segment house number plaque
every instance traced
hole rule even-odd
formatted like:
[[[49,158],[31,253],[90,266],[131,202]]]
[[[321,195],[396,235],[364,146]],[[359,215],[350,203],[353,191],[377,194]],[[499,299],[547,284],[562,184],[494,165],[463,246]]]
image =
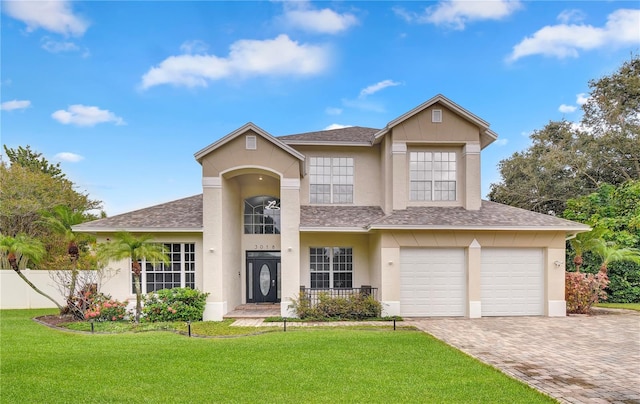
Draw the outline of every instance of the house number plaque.
[[[255,244],[254,247],[254,249],[259,250],[276,250],[276,246],[275,245],[263,244]]]

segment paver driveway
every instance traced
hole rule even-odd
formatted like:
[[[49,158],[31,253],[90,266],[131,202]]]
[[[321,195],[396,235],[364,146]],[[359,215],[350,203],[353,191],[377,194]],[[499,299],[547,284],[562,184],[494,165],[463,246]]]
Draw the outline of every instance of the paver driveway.
[[[533,317],[504,317],[473,319],[434,318],[406,319],[405,323],[411,324],[435,337],[565,403],[640,403],[640,313],[620,310],[598,310],[596,315],[573,315],[561,318]]]

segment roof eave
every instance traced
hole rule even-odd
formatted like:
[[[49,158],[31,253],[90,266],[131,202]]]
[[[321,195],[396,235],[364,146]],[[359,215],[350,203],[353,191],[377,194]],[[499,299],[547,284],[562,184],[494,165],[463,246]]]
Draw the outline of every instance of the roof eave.
[[[576,233],[586,232],[591,230],[589,226],[583,227],[549,226],[482,226],[478,225],[460,226],[432,225],[378,225],[374,224],[369,227],[372,230],[459,230],[482,231],[560,231]]]
[[[321,227],[305,226],[301,226],[299,229],[300,232],[335,232],[364,233],[368,232],[368,229],[361,227]]]
[[[86,233],[112,233],[119,232],[142,233],[203,233],[203,227],[192,228],[186,227],[175,228],[167,227],[119,227],[115,228],[97,227],[86,227],[82,228],[72,227],[73,232]]]

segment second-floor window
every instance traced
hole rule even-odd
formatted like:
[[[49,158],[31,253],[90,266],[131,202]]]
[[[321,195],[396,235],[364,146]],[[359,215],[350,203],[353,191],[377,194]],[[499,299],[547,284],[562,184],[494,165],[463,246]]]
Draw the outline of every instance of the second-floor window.
[[[438,152],[416,151],[410,153],[410,201],[456,201],[456,152]]]
[[[310,173],[310,203],[321,204],[328,204],[353,203],[353,189],[354,165],[353,158],[339,157],[311,157],[309,169]]]
[[[244,200],[244,234],[280,234],[280,199],[270,196],[255,196]]]

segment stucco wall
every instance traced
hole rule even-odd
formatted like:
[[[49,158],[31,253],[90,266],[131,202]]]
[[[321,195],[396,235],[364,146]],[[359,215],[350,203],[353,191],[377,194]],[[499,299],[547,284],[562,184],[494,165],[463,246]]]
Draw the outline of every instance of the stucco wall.
[[[381,184],[380,180],[381,170],[381,165],[379,145],[371,147],[346,147],[296,146],[296,150],[302,153],[306,156],[307,172],[308,172],[309,157],[350,157],[354,159],[354,194],[353,205],[366,206],[380,206],[384,204],[384,194],[380,191]],[[301,179],[301,186],[300,199],[302,205],[309,205],[310,176],[307,175]]]

